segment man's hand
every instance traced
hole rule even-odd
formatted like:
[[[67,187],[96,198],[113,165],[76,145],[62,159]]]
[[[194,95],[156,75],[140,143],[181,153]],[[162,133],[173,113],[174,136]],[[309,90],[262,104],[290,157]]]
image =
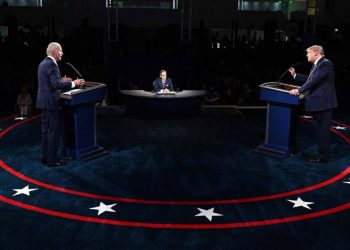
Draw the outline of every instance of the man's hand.
[[[62,80],[65,82],[72,81],[72,78],[68,77],[65,75],[63,78],[62,76]]]
[[[289,69],[290,74],[294,77],[296,73],[295,68],[292,67],[290,68]]]
[[[78,87],[83,86],[81,85],[85,84],[85,80],[83,79],[77,79],[73,81],[75,86]]]
[[[299,95],[299,93],[298,89],[292,89],[291,91],[290,89],[290,94],[295,96],[298,95]]]

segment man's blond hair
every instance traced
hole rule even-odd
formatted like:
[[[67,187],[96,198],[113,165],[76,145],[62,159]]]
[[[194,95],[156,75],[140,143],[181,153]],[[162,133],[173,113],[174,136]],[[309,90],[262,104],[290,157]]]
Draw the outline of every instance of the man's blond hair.
[[[314,51],[318,52],[321,56],[324,56],[324,51],[322,46],[318,45],[313,45],[306,49],[307,52],[311,50]]]

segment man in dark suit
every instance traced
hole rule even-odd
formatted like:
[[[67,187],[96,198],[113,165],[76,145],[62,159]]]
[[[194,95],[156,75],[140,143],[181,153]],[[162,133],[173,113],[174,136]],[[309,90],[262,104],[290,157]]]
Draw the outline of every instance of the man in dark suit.
[[[318,155],[313,156],[308,159],[310,162],[319,163],[328,162],[330,158],[330,133],[332,114],[332,109],[337,108],[337,101],[335,87],[335,75],[333,63],[324,57],[324,52],[322,47],[318,45],[310,46],[307,50],[306,49],[308,61],[313,64],[310,74],[308,76],[297,74],[294,68],[290,68],[289,71],[294,78],[298,81],[304,83],[300,88],[291,90],[290,94],[294,95],[303,94],[305,98],[305,110],[313,116],[316,124],[316,136],[318,148]]]
[[[57,155],[59,140],[62,130],[62,116],[60,104],[60,98],[61,90],[66,91],[74,87],[78,87],[84,83],[84,79],[79,79],[72,81],[72,79],[67,77],[61,77],[57,62],[61,60],[63,54],[61,44],[53,42],[48,45],[46,53],[47,53],[47,57],[39,64],[38,71],[38,90],[36,103],[36,107],[41,110],[42,128],[41,136],[42,148],[42,163],[52,167],[62,166],[65,163],[57,158]]]
[[[167,73],[165,70],[161,70],[160,73],[160,77],[156,79],[153,83],[154,91],[157,92],[161,91],[166,92],[173,91],[174,89],[172,82],[173,81],[169,78],[167,78]]]

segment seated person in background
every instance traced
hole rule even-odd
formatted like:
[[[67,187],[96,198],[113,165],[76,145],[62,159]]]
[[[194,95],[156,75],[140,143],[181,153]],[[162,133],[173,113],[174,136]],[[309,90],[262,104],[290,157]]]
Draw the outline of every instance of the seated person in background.
[[[161,70],[160,73],[160,77],[153,81],[153,85],[155,93],[156,92],[165,92],[174,91],[174,86],[173,88],[172,80],[169,78],[167,78],[167,73],[165,70]]]
[[[32,100],[30,95],[26,86],[24,86],[22,87],[17,99],[17,108],[19,113],[21,117],[25,117],[30,115],[30,109],[32,104]]]

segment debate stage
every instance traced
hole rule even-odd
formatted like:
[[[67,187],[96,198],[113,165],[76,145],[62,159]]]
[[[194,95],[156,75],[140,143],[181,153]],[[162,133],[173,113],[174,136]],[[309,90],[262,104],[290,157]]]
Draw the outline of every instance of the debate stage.
[[[22,121],[9,117],[0,118],[0,221],[2,226],[0,230],[1,249],[34,249],[149,249],[300,249],[300,245],[310,249],[344,249],[349,240],[347,230],[350,217],[349,174],[349,164],[350,120],[345,116],[336,116],[332,126],[332,158],[330,163],[318,165],[306,162],[305,157],[315,151],[312,120],[301,117],[298,122],[297,141],[299,153],[292,157],[276,158],[255,152],[255,148],[265,140],[266,111],[242,110],[241,114],[232,109],[202,109],[199,115],[184,118],[148,119],[127,116],[123,107],[97,107],[97,143],[109,151],[108,155],[89,161],[73,160],[61,168],[49,168],[40,163],[40,118],[36,116]]]

